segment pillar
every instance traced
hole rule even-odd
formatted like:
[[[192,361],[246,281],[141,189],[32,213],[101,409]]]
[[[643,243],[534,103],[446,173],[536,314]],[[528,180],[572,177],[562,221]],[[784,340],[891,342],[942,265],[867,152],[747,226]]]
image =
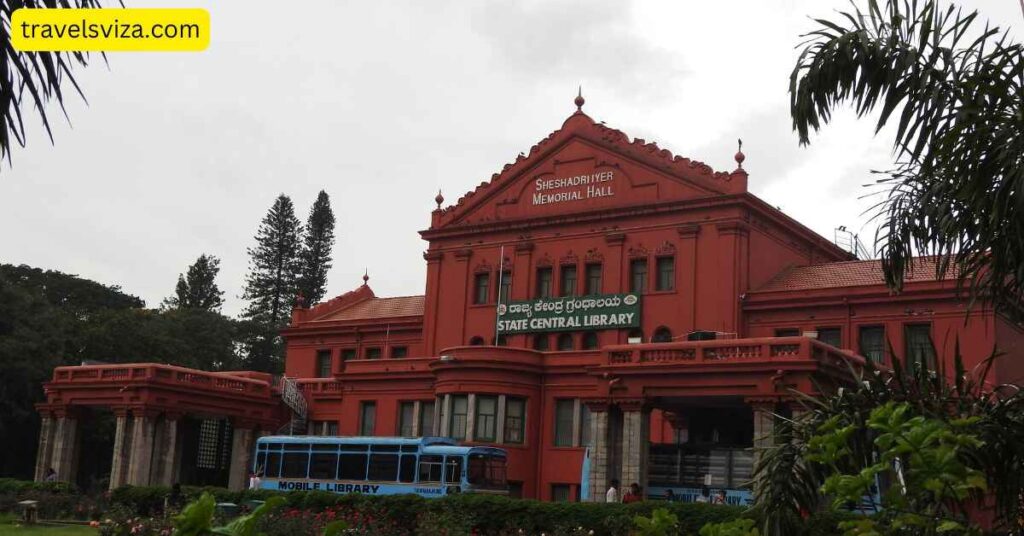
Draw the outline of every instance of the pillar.
[[[36,482],[40,482],[44,481],[49,469],[52,467],[52,458],[54,441],[55,423],[55,419],[48,413],[41,413],[41,424],[38,445],[34,477]]]
[[[753,432],[754,462],[756,468],[763,450],[774,444],[774,440],[775,400],[755,400],[747,402],[753,412]]]
[[[620,482],[623,491],[633,483],[639,484],[642,490],[646,493],[648,459],[649,455],[650,421],[650,411],[641,400],[624,402],[619,404],[622,411],[622,465]]]
[[[176,463],[178,457],[179,439],[178,429],[179,415],[167,414],[159,424],[157,434],[159,439],[156,445],[153,462],[152,481],[155,485],[170,486],[177,482],[178,477]]]
[[[76,474],[75,460],[77,460],[78,438],[78,425],[77,420],[73,415],[66,413],[57,416],[53,439],[52,460],[51,464],[57,474],[57,480],[65,482],[74,482]]]
[[[228,489],[235,491],[244,490],[247,484],[247,478],[250,471],[251,463],[251,457],[253,449],[253,432],[252,427],[244,424],[239,424],[233,429],[232,440],[231,462],[229,472]]]
[[[591,435],[592,441],[590,471],[589,479],[590,497],[583,497],[582,500],[593,502],[604,502],[609,482],[609,466],[608,437],[609,409],[607,403],[588,403],[591,413]]]
[[[109,489],[115,489],[127,483],[128,465],[130,457],[131,438],[131,423],[126,409],[115,409],[114,412],[116,421],[116,425],[113,448],[111,472],[109,482]]]
[[[466,441],[475,441],[476,435],[475,427],[476,413],[476,394],[468,394],[467,399],[467,406]]]
[[[127,483],[136,486],[145,486],[150,485],[150,478],[153,455],[155,429],[154,416],[144,411],[135,412],[132,426],[131,441],[127,477]]]
[[[449,437],[449,426],[451,418],[451,394],[444,394],[440,421],[439,435],[445,437]]]
[[[503,394],[498,396],[497,422],[496,425],[496,437],[495,442],[499,445],[504,443],[504,432],[505,426],[504,426],[506,415],[506,408],[507,396]]]

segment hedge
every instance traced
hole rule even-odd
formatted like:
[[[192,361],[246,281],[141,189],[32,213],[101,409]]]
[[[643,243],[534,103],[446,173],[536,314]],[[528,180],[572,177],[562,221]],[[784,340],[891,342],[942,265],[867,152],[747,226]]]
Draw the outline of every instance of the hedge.
[[[458,494],[432,499],[411,495],[378,496],[354,494],[341,495],[318,491],[284,493],[266,490],[230,491],[224,488],[183,486],[184,501],[191,501],[205,492],[211,493],[218,502],[242,504],[280,494],[287,500],[285,510],[321,512],[327,509],[369,516],[382,520],[402,534],[425,534],[440,526],[449,534],[515,534],[520,528],[527,534],[566,533],[577,527],[593,530],[596,536],[615,536],[628,534],[637,515],[649,516],[655,508],[668,508],[680,520],[680,535],[696,535],[703,524],[723,522],[752,514],[743,507],[652,501],[630,504],[576,503],[552,503],[479,494]],[[170,488],[156,486],[137,487],[125,486],[112,491],[109,496],[96,498],[81,495],[65,484],[46,484],[0,479],[0,511],[16,511],[18,499],[31,498],[39,500],[43,517],[94,518],[112,509],[144,516],[160,516]],[[810,517],[802,536],[832,536],[838,533],[836,523],[846,516],[821,512]],[[275,533],[275,527],[266,527],[269,535]]]

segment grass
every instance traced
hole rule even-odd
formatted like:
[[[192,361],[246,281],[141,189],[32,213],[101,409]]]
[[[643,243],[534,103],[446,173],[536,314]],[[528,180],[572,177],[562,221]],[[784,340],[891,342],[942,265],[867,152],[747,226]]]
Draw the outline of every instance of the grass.
[[[18,517],[7,515],[0,515],[0,536],[21,536],[25,535],[44,536],[96,536],[97,530],[88,526],[78,525],[45,525],[23,526],[17,525]]]

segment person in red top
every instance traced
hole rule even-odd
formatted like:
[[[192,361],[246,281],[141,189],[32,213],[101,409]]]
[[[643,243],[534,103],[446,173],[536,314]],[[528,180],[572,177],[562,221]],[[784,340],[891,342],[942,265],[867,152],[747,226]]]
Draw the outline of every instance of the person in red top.
[[[629,489],[623,498],[622,503],[630,503],[639,502],[643,500],[643,499],[640,487],[636,482],[630,485]]]

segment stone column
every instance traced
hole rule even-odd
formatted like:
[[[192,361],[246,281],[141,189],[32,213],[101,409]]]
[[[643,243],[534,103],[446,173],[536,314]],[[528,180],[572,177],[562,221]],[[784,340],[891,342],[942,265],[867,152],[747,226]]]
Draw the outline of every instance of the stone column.
[[[111,472],[109,482],[109,489],[115,489],[127,483],[128,466],[130,457],[131,439],[131,422],[128,415],[127,409],[121,408],[115,408],[114,412],[116,420],[116,425],[113,448]]]
[[[420,430],[421,421],[422,405],[420,401],[415,401],[413,404],[412,427],[412,437],[420,437],[425,435],[422,430]]]
[[[496,427],[495,442],[499,445],[504,443],[504,432],[505,426],[504,426],[506,415],[506,409],[507,395],[499,395],[497,403],[498,404],[496,420]]]
[[[130,452],[127,475],[127,483],[136,486],[145,486],[150,485],[150,477],[153,453],[155,429],[154,416],[143,411],[139,411],[134,414]]]
[[[77,458],[78,438],[78,425],[77,420],[72,414],[64,413],[57,416],[53,439],[52,460],[52,465],[57,474],[57,480],[65,482],[74,482],[76,475],[76,469],[74,465]]]
[[[467,399],[467,411],[466,436],[465,441],[475,441],[476,431],[475,432],[476,409],[476,394],[468,394]]]
[[[642,489],[646,491],[650,430],[650,411],[641,400],[619,403],[623,417],[622,446],[622,467],[620,483],[623,491],[633,483],[638,483]]]
[[[591,431],[592,443],[590,461],[590,474],[589,479],[590,497],[581,497],[583,501],[598,502],[604,502],[609,480],[608,424],[609,420],[608,404],[602,402],[588,402],[591,413]]]
[[[228,488],[234,491],[244,490],[247,484],[247,478],[251,468],[251,458],[254,447],[253,433],[252,426],[244,424],[239,424],[233,429],[232,442],[231,462],[229,474]]]
[[[170,486],[177,481],[176,461],[178,454],[179,439],[178,434],[178,423],[181,415],[166,414],[160,424],[158,434],[159,440],[156,447],[153,464],[153,475],[152,482],[157,485]]]
[[[442,408],[440,418],[440,425],[439,432],[440,436],[447,437],[449,436],[449,427],[451,412],[451,394],[444,394]]]
[[[753,443],[755,468],[763,451],[774,443],[774,434],[775,404],[774,400],[751,400],[747,402],[753,412],[753,418],[754,436]]]
[[[34,479],[38,482],[44,481],[49,469],[52,467],[52,458],[54,442],[54,434],[56,426],[54,418],[48,413],[41,413],[41,424],[38,445]]]

